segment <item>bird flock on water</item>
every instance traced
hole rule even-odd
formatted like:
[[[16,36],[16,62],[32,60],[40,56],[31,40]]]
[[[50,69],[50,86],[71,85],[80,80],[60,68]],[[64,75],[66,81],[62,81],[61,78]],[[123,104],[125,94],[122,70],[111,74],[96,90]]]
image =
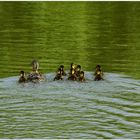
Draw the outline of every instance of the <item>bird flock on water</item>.
[[[64,69],[64,65],[60,65],[56,72],[56,74],[53,80],[55,81],[56,80],[63,80],[63,77],[67,75],[68,75],[68,80],[75,81],[79,81],[84,82],[86,80],[85,77],[85,72],[82,70],[81,65],[77,65],[73,63],[71,63],[70,68],[70,69],[69,73],[66,73]],[[39,72],[39,64],[37,60],[33,60],[31,63],[32,68],[32,72],[30,72],[30,73],[26,75],[24,71],[20,71],[20,76],[18,82],[21,83],[31,82],[36,83],[41,81],[45,81],[46,79],[46,77],[42,74]],[[95,81],[104,80],[103,77],[103,72],[100,65],[97,65],[95,69],[94,76],[95,76],[94,79]]]

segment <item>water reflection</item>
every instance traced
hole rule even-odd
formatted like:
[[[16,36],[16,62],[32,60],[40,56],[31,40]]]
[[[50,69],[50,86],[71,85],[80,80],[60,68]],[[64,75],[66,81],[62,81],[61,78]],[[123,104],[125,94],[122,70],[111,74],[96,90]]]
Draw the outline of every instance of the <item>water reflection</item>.
[[[0,2],[0,21],[1,25],[0,30],[0,53],[1,57],[0,66],[1,71],[0,73],[0,77],[6,77],[12,75],[18,75],[19,71],[23,69],[26,71],[30,71],[29,63],[34,58],[38,59],[41,65],[41,70],[43,73],[53,71],[61,64],[65,65],[66,69],[69,69],[70,62],[74,62],[82,65],[84,70],[92,71],[97,64],[101,64],[105,71],[120,72],[129,74],[136,78],[140,78],[139,71],[139,43],[139,35],[140,37],[139,26],[139,2]]]

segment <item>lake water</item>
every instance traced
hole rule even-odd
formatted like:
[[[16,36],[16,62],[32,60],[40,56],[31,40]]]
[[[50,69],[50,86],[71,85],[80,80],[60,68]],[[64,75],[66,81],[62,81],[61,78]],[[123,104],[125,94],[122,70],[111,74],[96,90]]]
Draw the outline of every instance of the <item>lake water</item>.
[[[140,2],[0,2],[0,57],[1,55],[0,64],[0,138],[89,138],[140,138],[140,60],[140,8]],[[60,64],[64,65],[67,71],[72,63],[81,64],[82,68],[85,72],[86,82],[81,83],[77,82],[68,81],[67,77],[62,81],[53,81],[57,68]],[[40,63],[40,71],[46,75],[48,81],[37,84],[28,83],[21,85],[17,83],[19,71],[24,69],[26,73],[31,71],[30,63],[35,57]],[[105,73],[105,81],[93,81],[93,72],[97,64],[101,65]]]

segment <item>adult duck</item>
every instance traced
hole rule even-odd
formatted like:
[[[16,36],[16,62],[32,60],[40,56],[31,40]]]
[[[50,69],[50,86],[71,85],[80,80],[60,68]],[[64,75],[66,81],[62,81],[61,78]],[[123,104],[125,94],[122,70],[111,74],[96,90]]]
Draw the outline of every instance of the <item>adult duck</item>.
[[[31,63],[32,68],[32,72],[27,76],[27,80],[28,82],[32,82],[36,83],[37,82],[44,81],[45,79],[45,77],[38,71],[39,67],[39,64],[37,60],[33,60]]]

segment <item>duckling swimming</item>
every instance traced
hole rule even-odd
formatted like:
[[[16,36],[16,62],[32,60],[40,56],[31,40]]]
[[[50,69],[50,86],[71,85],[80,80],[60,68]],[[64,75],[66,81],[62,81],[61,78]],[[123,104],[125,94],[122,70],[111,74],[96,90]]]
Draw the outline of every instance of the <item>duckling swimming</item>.
[[[57,80],[63,80],[63,76],[62,78],[63,74],[61,68],[58,68],[57,72],[56,73],[56,77],[55,75],[54,81]]]
[[[103,77],[103,73],[101,69],[101,67],[102,66],[98,65],[96,67],[95,74],[94,72],[95,78],[94,79],[95,81],[104,80]]]
[[[73,70],[76,71],[76,65],[73,63],[71,63],[70,72],[69,74],[71,75]]]
[[[85,81],[84,75],[84,71],[81,71],[79,75],[79,81],[83,82],[84,81]]]
[[[60,65],[60,69],[62,73],[63,76],[66,76],[66,72],[64,70],[64,65]]]
[[[77,80],[76,73],[76,65],[73,63],[71,63],[71,66],[69,75],[68,80]]]
[[[75,72],[76,70],[76,76],[79,77],[81,72],[81,66],[79,65],[77,65]]]
[[[28,80],[25,78],[25,72],[24,71],[20,71],[20,77],[18,81],[20,83],[24,83]]]
[[[62,80],[64,75],[65,76],[66,76],[66,72],[64,70],[64,65],[60,65],[56,73],[56,75],[54,79],[55,80],[60,80],[61,79]]]
[[[73,80],[73,81],[77,80],[76,73],[75,75],[75,70],[73,68],[71,71],[70,77],[69,75],[68,80]]]

